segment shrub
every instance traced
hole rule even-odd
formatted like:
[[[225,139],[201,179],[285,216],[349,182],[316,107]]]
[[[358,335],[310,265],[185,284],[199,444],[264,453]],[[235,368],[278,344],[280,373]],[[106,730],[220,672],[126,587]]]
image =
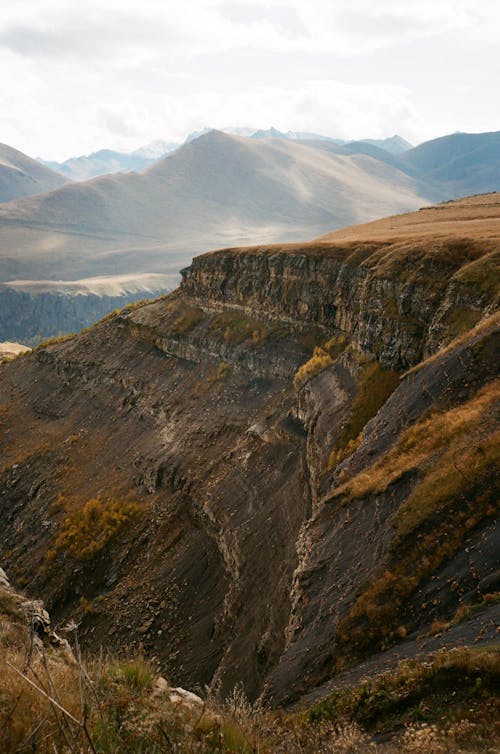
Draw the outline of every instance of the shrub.
[[[47,553],[47,561],[52,561],[62,552],[68,552],[75,558],[79,560],[90,560],[107,545],[124,525],[140,512],[141,508],[138,504],[114,500],[104,500],[100,498],[89,499],[82,507],[69,514],[64,520],[62,528],[55,542],[53,549]]]
[[[333,363],[333,360],[329,353],[322,347],[316,346],[314,349],[312,357],[304,364],[299,368],[295,375],[293,384],[295,389],[298,390],[302,387],[313,377],[328,367]]]
[[[152,686],[155,676],[155,671],[151,663],[147,661],[139,655],[138,657],[121,661],[111,662],[108,669],[109,676],[113,679],[121,681],[134,690],[147,689]]]
[[[216,375],[216,380],[221,381],[225,379],[230,375],[231,371],[231,365],[226,362],[221,362],[218,367]]]

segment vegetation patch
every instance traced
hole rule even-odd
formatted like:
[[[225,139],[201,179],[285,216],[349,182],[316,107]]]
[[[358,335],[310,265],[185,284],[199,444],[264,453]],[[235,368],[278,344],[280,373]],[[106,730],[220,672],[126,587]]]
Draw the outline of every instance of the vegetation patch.
[[[216,379],[218,381],[222,381],[228,377],[231,373],[231,365],[226,362],[221,362],[217,368]]]
[[[481,317],[481,312],[477,310],[468,307],[458,306],[452,309],[445,321],[448,328],[449,334],[452,338],[458,337],[460,335],[473,329],[480,319]]]
[[[362,438],[362,432],[366,424],[381,408],[399,383],[399,376],[397,372],[383,369],[378,362],[371,362],[361,367],[358,385],[358,391],[352,405],[350,416],[341,432],[336,445],[332,450],[329,457],[328,468],[332,469],[359,446]]]
[[[478,259],[465,266],[456,274],[454,279],[463,283],[478,288],[488,300],[492,299],[494,295],[498,293],[500,277],[500,251],[495,251]]]
[[[197,325],[205,319],[206,315],[200,307],[184,307],[174,322],[172,328],[172,332],[176,334],[184,334],[192,330]]]
[[[82,506],[65,517],[61,530],[55,542],[54,547],[47,552],[46,559],[49,563],[62,553],[67,552],[77,560],[90,560],[108,545],[124,525],[140,513],[141,507],[136,503],[125,502],[112,499],[93,498],[89,500]]]
[[[70,333],[66,334],[62,334],[58,336],[46,339],[33,348],[33,351],[38,351],[48,347],[54,345],[68,341],[76,337],[77,333]]]
[[[244,312],[237,310],[227,310],[215,315],[211,320],[210,325],[211,330],[229,344],[236,345],[244,342],[256,347],[269,340],[288,336],[288,329],[284,324],[268,322],[248,316]]]
[[[336,690],[325,700],[313,706],[307,716],[310,721],[344,718],[357,721],[363,728],[381,733],[394,730],[409,722],[446,723],[451,724],[464,719],[464,711],[471,721],[477,722],[479,709],[485,705],[489,706],[500,681],[500,655],[496,650],[457,649],[439,652],[425,662],[414,660],[402,662],[395,672],[387,672],[373,679],[367,679],[356,687]],[[482,732],[487,741],[492,736],[491,715]]]
[[[67,636],[75,646],[75,655],[69,660],[67,650],[31,642],[28,615],[20,622],[12,623],[10,602],[6,613],[0,603],[0,645],[0,737],[2,754],[20,754],[27,751],[39,754],[225,754],[387,754],[436,754],[492,751],[498,736],[494,695],[499,679],[498,654],[493,651],[461,650],[439,653],[424,663],[405,662],[396,671],[365,682],[354,688],[337,691],[308,711],[296,714],[269,710],[249,703],[239,685],[224,699],[214,693],[195,703],[176,701],[168,684],[157,676],[156,664],[140,655],[120,658],[103,656],[82,660],[73,629]],[[365,731],[402,732],[389,742],[375,743]],[[22,615],[23,595],[12,592],[10,599]],[[437,720],[431,729],[427,722],[417,722]]]
[[[463,546],[464,539],[485,517],[496,515],[499,487],[491,484],[490,463],[494,457],[498,463],[498,447],[485,456],[485,464],[472,480],[462,477],[462,486],[448,486],[449,498],[443,498],[438,489],[427,510],[427,517],[422,519],[418,534],[413,527],[407,527],[408,535],[406,539],[395,538],[391,550],[391,556],[385,571],[371,579],[347,615],[338,626],[338,643],[355,656],[373,649],[385,649],[391,644],[403,638],[414,627],[406,609],[410,597],[424,581],[434,573]],[[436,496],[445,510],[440,509],[437,516],[435,506]],[[444,469],[435,469],[436,477],[444,476]]]
[[[314,349],[312,357],[304,364],[299,368],[295,375],[293,384],[296,391],[302,387],[312,378],[328,367],[333,363],[333,360],[329,353],[323,347],[317,346]]]
[[[407,611],[408,600],[418,587],[462,547],[465,539],[485,518],[496,515],[500,490],[496,471],[500,463],[500,432],[494,427],[494,404],[497,400],[498,386],[494,383],[485,387],[468,403],[444,413],[438,413],[422,420],[404,434],[397,446],[367,472],[354,479],[335,494],[345,501],[352,497],[360,498],[379,493],[404,474],[413,472],[419,480],[410,495],[394,516],[395,535],[389,551],[389,560],[384,571],[376,575],[368,582],[349,612],[338,626],[338,640],[344,654],[349,650],[356,656],[369,650],[385,648],[405,635],[414,625]]]
[[[427,519],[450,508],[462,500],[470,500],[473,489],[477,490],[479,496],[476,501],[478,514],[482,509],[481,499],[490,500],[494,503],[493,497],[498,481],[495,477],[500,464],[500,431],[459,449],[454,448],[447,452],[423,478],[406,501],[397,512],[394,521],[396,535],[395,546],[407,538],[423,525]],[[474,508],[467,525],[471,528],[476,524]]]
[[[459,454],[465,444],[471,445],[470,438],[474,432],[485,432],[485,421],[494,413],[500,389],[500,380],[495,380],[484,387],[469,401],[445,412],[437,411],[421,419],[403,433],[393,447],[367,470],[338,488],[334,497],[342,497],[346,500],[359,499],[369,495],[382,493],[392,484],[410,471],[417,469],[435,453],[448,449],[450,453]]]

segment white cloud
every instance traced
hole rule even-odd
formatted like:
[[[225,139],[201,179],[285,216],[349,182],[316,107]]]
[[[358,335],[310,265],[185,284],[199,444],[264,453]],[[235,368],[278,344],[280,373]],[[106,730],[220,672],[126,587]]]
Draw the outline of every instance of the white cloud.
[[[169,0],[18,0],[3,7],[0,22],[0,139],[34,155],[61,157],[106,146],[131,149],[152,138],[182,139],[188,131],[207,125],[222,126],[230,123],[316,131],[342,137],[382,136],[396,132],[418,140],[445,130],[493,128],[485,71],[498,69],[496,48],[500,27],[500,9],[496,0],[440,0],[421,0],[417,5],[394,0],[238,0],[194,0],[183,4]],[[448,51],[462,50],[461,45],[476,45],[481,51],[490,50],[491,64],[476,75],[476,89],[485,88],[485,98],[476,97],[474,113],[464,100],[462,111],[447,112],[447,94],[472,83],[462,81],[476,61],[464,56],[462,66],[449,71],[449,86],[442,89]],[[435,71],[426,65],[425,55],[414,64],[418,92],[396,74],[408,46],[423,45],[437,39],[442,47],[442,75],[437,89]],[[377,73],[377,50],[393,56],[393,70]],[[427,124],[420,113],[432,109],[434,121]]]
[[[496,41],[499,27],[500,12],[496,3],[486,0],[479,6],[469,0],[446,0],[439,3],[422,0],[417,4],[380,0],[376,3],[366,0],[319,0],[276,2],[261,0],[251,3],[237,1],[193,0],[189,3],[127,0],[108,0],[105,4],[91,0],[68,4],[62,0],[25,0],[7,7],[0,21],[0,45],[27,57],[91,56],[95,59],[111,57],[123,62],[131,55],[141,60],[228,50],[245,47],[265,50],[308,53],[335,52],[342,55],[362,54],[370,50],[427,36],[432,36],[456,29],[473,34],[481,33]]]

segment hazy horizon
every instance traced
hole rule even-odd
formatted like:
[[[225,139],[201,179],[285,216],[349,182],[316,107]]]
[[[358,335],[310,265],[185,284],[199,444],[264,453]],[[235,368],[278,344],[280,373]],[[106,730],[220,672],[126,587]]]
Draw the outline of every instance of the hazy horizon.
[[[223,128],[231,124],[286,131],[311,131],[341,139],[381,138],[397,134],[415,144],[448,133],[498,131],[498,112],[495,95],[500,69],[497,49],[500,26],[500,7],[492,0],[485,0],[479,8],[472,0],[444,0],[439,5],[426,0],[413,7],[382,0],[374,6],[366,0],[312,0],[306,5],[295,0],[196,0],[185,6],[158,0],[110,0],[104,8],[94,0],[69,5],[61,0],[21,0],[4,8],[0,22],[1,112],[0,140],[32,156],[57,161],[105,148],[130,152],[154,140],[181,142],[188,133],[208,127]]]

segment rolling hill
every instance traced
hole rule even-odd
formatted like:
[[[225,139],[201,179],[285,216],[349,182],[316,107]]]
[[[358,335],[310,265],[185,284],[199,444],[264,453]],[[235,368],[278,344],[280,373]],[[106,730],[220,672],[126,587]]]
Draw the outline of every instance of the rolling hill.
[[[500,131],[474,134],[461,133],[453,134],[428,141],[400,155],[401,163],[407,166],[407,170],[441,191],[444,198],[452,199],[471,194],[497,191],[500,187]]]
[[[67,179],[42,164],[19,151],[5,144],[0,144],[0,202],[7,202],[21,198],[47,192],[60,187],[67,183]]]
[[[168,155],[141,174],[119,174],[68,185],[47,194],[6,204],[0,208],[0,280],[52,278],[75,279],[94,275],[141,272],[171,273],[173,268],[178,269],[199,250],[252,242],[292,241],[350,224],[416,208],[429,201],[415,181],[390,165],[363,154],[330,154],[311,146],[286,140],[271,139],[253,140],[212,131]]]

